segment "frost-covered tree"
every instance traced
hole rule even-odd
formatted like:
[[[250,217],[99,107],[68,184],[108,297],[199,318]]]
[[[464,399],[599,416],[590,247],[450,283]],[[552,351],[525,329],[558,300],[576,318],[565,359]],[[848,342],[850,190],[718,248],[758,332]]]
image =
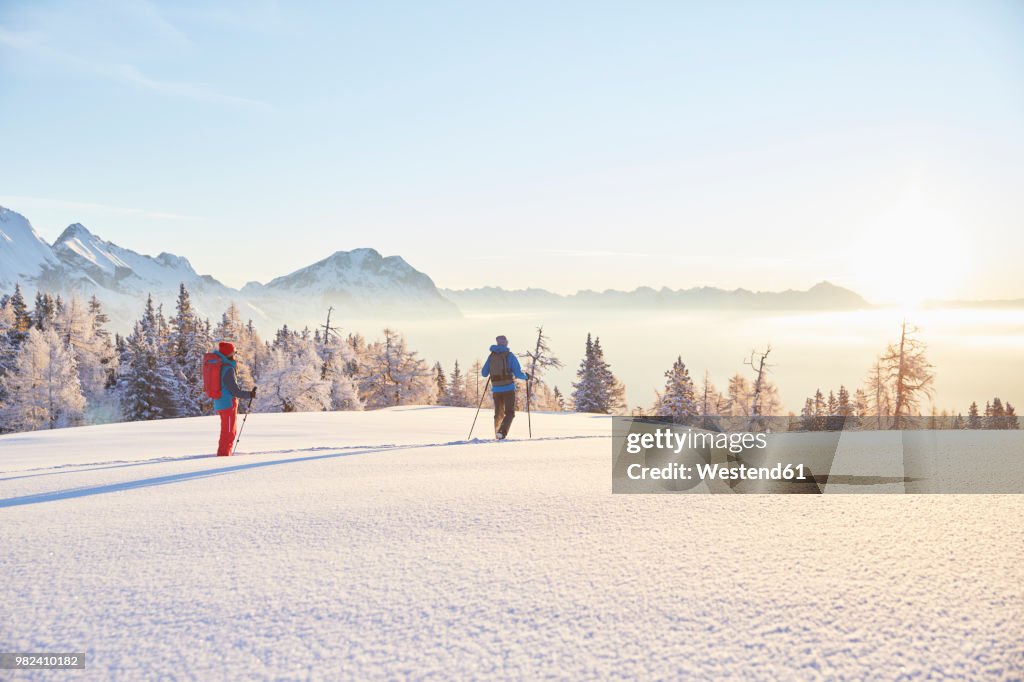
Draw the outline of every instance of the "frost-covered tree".
[[[688,370],[679,355],[672,367],[665,372],[666,382],[664,392],[657,394],[657,399],[653,409],[656,416],[670,418],[676,421],[682,421],[699,415],[699,410],[696,399],[694,386]]]
[[[738,373],[729,378],[728,384],[725,410],[726,416],[739,417],[743,417],[750,416],[750,405],[752,393],[749,383],[745,377]]]
[[[436,404],[444,404],[445,397],[448,392],[448,384],[447,377],[440,362],[438,360],[433,367],[434,381],[435,385],[434,398]]]
[[[401,405],[418,404],[430,404],[435,390],[433,375],[423,359],[418,357],[418,353],[409,349],[403,336],[393,330],[385,328],[383,332],[384,339],[371,344],[367,347],[363,373],[360,377],[360,392],[366,406],[371,409]]]
[[[465,407],[470,404],[467,399],[466,379],[461,370],[458,360],[456,360],[449,379],[446,384],[446,389],[439,402],[442,405],[460,407]]]
[[[566,411],[566,403],[565,398],[558,387],[556,385],[553,390],[553,409],[556,411],[562,412]]]
[[[173,369],[168,361],[168,325],[161,312],[155,307],[151,296],[147,300],[142,318],[136,322],[132,332],[124,341],[124,350],[120,359],[119,391],[122,414],[126,420],[131,421],[171,418],[178,416],[179,389]]]
[[[5,377],[7,399],[0,413],[0,419],[8,429],[16,431],[57,428],[81,424],[86,402],[80,387],[74,356],[54,329],[39,330],[31,328],[16,355],[13,371]]]
[[[1006,412],[1002,400],[998,397],[994,397],[990,404],[986,404],[986,415],[985,424],[988,429],[1006,429]]]
[[[868,373],[865,392],[867,399],[865,414],[875,416],[875,427],[882,430],[883,424],[892,413],[892,407],[891,392],[887,374],[887,370],[880,356],[875,362]]]
[[[572,398],[575,410],[579,412],[605,412],[606,408],[603,402],[603,398],[601,382],[601,375],[596,365],[592,335],[588,333],[585,348],[585,353],[577,371],[577,381],[573,383],[573,389]]]
[[[1011,403],[1007,402],[1005,408],[1005,428],[1015,430],[1019,428],[1019,423],[1014,407]]]
[[[299,333],[287,332],[276,337],[262,370],[262,383],[254,406],[255,410],[263,412],[290,412],[324,411],[332,409],[332,381],[322,374],[322,361],[312,336]]]
[[[523,352],[524,361],[523,368],[531,377],[530,394],[531,406],[536,409],[556,409],[552,406],[553,394],[548,387],[544,378],[549,371],[563,367],[563,363],[553,354],[549,344],[549,337],[545,335],[542,326],[537,328],[537,335],[533,347]]]
[[[706,370],[698,396],[698,400],[701,414],[706,417],[721,416],[725,411],[727,403],[726,399],[717,389],[710,379],[710,373]]]
[[[577,381],[572,384],[574,389],[572,396],[575,411],[607,414],[624,407],[624,386],[614,377],[609,364],[605,361],[599,338],[594,338],[588,333],[585,349],[585,353],[577,372]]]
[[[112,389],[118,361],[114,346],[109,334],[103,327],[106,317],[95,297],[85,306],[73,296],[67,304],[59,307],[54,327],[74,355],[82,392],[87,402],[87,418],[90,423],[98,423],[114,421],[120,416],[116,408],[116,397]]]
[[[238,356],[247,362],[238,362],[237,377],[240,385],[247,386],[255,383],[252,364],[259,342],[251,325],[247,325],[243,320],[237,305],[233,301],[224,313],[213,331],[212,338],[216,341],[227,341],[234,344]],[[283,329],[288,333],[287,326]]]
[[[15,284],[15,290],[9,301],[11,312],[13,316],[13,327],[10,331],[11,339],[16,348],[27,334],[28,330],[32,327],[32,319],[19,284]]]
[[[983,423],[980,415],[978,406],[976,402],[972,402],[968,410],[967,429],[979,429],[983,428]]]
[[[330,382],[330,410],[363,410],[363,402],[359,395],[359,389],[355,371],[358,367],[354,347],[333,333],[328,335],[319,346],[322,363],[321,378]]]
[[[41,291],[37,291],[34,310],[32,316],[33,326],[38,330],[42,331],[54,328],[55,326],[58,309],[54,297],[47,293]]]
[[[11,304],[11,297],[5,295],[0,301],[0,409],[2,409],[6,401],[5,376],[14,371],[14,365],[17,348],[13,339],[15,319],[13,308]],[[0,432],[5,430],[4,424],[0,423]]]
[[[486,380],[481,376],[482,368],[482,362],[477,358],[472,366],[466,382],[466,391],[467,401],[471,406],[484,405],[492,405],[492,403],[488,402],[489,392],[485,396]]]
[[[212,409],[212,403],[203,390],[202,371],[202,358],[212,345],[212,340],[207,336],[205,323],[198,317],[192,304],[190,294],[182,282],[176,304],[176,312],[170,323],[169,358],[179,389],[178,398],[178,412],[181,417],[198,416],[208,412]]]

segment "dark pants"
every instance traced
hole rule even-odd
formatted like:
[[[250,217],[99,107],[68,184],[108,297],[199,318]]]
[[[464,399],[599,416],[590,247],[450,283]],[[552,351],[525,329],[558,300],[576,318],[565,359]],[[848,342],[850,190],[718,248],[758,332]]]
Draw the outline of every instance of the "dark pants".
[[[509,392],[493,393],[492,395],[494,403],[494,419],[495,431],[507,435],[515,415],[516,398],[515,391],[507,391]]]

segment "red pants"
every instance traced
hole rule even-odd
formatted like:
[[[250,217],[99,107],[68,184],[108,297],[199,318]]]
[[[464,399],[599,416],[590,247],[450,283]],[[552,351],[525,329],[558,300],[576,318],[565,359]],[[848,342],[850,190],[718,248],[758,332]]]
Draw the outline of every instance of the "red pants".
[[[237,402],[234,402],[231,408],[218,411],[221,422],[221,427],[218,451],[217,456],[230,456],[233,448],[237,432]]]

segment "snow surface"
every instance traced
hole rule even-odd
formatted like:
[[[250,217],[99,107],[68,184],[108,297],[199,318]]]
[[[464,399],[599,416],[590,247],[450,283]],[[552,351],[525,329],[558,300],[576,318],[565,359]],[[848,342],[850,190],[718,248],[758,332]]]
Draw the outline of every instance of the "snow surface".
[[[0,436],[0,651],[87,651],[88,670],[19,674],[15,679],[393,679],[397,678],[620,679],[839,679],[937,677],[1020,680],[1024,668],[1024,496],[879,496],[611,495],[611,428],[606,418],[578,415],[533,415],[534,440],[527,440],[525,414],[514,425],[512,442],[465,441],[473,409],[409,407],[362,413],[254,414],[245,428],[239,456],[212,458],[217,424],[211,417]],[[476,433],[489,432],[489,415],[483,412]]]

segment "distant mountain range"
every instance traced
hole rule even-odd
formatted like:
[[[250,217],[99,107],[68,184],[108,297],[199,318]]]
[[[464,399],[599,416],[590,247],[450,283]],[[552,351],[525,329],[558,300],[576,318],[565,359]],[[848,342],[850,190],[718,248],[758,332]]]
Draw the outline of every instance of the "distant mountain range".
[[[148,294],[171,312],[181,283],[186,283],[199,314],[216,320],[233,301],[259,328],[272,329],[284,323],[294,326],[321,324],[329,306],[335,307],[339,319],[363,319],[454,318],[465,312],[550,309],[561,310],[653,309],[658,310],[788,310],[799,311],[851,310],[875,307],[853,291],[823,281],[805,291],[757,292],[744,289],[727,290],[709,287],[678,289],[641,287],[631,291],[583,291],[565,296],[541,289],[507,290],[496,287],[456,290],[439,290],[431,279],[398,256],[385,257],[372,248],[339,251],[307,267],[264,283],[250,282],[240,290],[228,287],[209,275],[199,275],[186,258],[164,252],[152,258],[104,240],[79,223],[68,226],[52,246],[42,239],[24,216],[0,206],[0,295],[11,292],[19,282],[28,298],[38,290],[84,298],[95,295],[103,302],[115,328],[126,329],[138,316]],[[981,306],[1024,307],[1024,301],[991,301]],[[939,302],[936,306],[972,305],[967,303]]]
[[[632,291],[607,290],[600,292],[586,290],[570,295],[559,295],[540,289],[531,289],[510,291],[494,287],[460,290],[441,290],[442,294],[465,311],[491,309],[501,306],[530,307],[556,307],[619,309],[740,310],[846,310],[874,307],[853,291],[822,281],[806,291],[756,292],[744,289],[728,290],[710,287],[680,289],[640,287]]]

